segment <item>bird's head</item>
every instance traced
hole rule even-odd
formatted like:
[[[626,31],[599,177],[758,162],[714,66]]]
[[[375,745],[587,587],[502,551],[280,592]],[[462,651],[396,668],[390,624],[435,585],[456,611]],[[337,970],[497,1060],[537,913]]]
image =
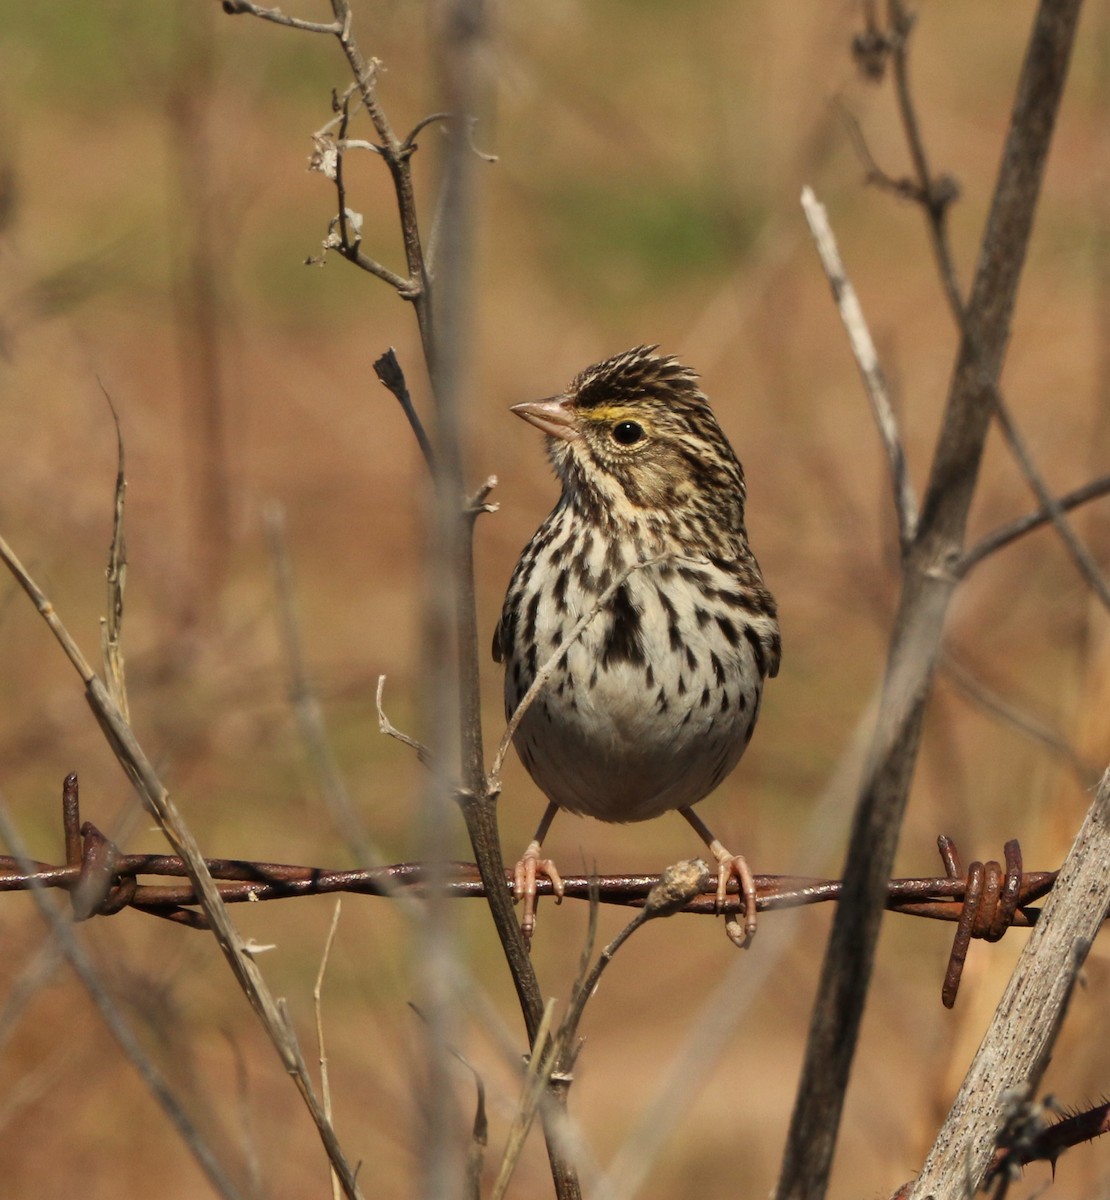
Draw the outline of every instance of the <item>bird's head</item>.
[[[655,346],[639,346],[581,371],[564,393],[542,400],[513,405],[512,411],[547,434],[548,453],[562,482],[564,500],[595,516],[622,522],[653,516],[657,519],[697,518],[699,526],[707,519],[741,533],[743,528],[744,482],[742,470],[697,383],[697,375],[672,357],[655,354]]]

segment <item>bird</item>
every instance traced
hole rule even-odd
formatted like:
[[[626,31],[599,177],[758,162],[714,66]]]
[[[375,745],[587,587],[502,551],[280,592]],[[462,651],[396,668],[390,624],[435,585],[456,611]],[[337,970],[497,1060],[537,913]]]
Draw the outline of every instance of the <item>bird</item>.
[[[547,452],[562,489],[557,502],[522,552],[511,577],[493,640],[493,658],[504,665],[504,709],[518,757],[549,802],[535,835],[513,872],[514,897],[522,903],[521,926],[527,941],[534,934],[538,876],[548,876],[558,901],[564,885],[552,860],[542,857],[542,844],[559,809],[615,823],[643,822],[675,809],[689,822],[717,862],[717,908],[723,910],[728,881],[738,879],[745,918],[725,921],[730,939],[749,946],[756,927],[756,889],[745,859],[728,851],[693,810],[736,766],[753,736],[765,679],[778,673],[782,647],[776,606],[747,540],[745,475],[692,370],[652,345],[640,345],[586,368],[557,396],[512,405],[511,411],[544,433]]]

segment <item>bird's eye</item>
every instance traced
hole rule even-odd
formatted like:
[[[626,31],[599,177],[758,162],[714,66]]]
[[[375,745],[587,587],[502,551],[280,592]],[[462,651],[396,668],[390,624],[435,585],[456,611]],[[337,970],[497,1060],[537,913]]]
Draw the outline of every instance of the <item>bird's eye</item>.
[[[637,422],[627,420],[616,423],[612,431],[612,435],[615,441],[624,446],[630,446],[641,440],[644,436],[644,430]]]

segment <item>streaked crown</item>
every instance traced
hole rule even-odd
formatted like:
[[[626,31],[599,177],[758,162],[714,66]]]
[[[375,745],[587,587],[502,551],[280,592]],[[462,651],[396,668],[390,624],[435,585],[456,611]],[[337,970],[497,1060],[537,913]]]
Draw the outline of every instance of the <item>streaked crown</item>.
[[[569,390],[579,409],[593,408],[603,404],[646,403],[653,400],[669,404],[682,402],[707,405],[707,399],[697,386],[697,374],[673,357],[655,354],[656,345],[640,345],[586,369],[574,379]]]

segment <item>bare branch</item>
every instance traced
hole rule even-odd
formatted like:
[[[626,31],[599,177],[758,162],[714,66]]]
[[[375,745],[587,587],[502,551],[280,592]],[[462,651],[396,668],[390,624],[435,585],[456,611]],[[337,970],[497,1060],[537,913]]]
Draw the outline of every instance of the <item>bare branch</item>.
[[[416,138],[423,130],[433,124],[450,120],[451,114],[444,112],[436,112],[428,115],[421,119],[412,129],[401,144],[403,150],[410,153],[416,149]]]
[[[232,15],[248,14],[270,22],[302,31],[340,36],[343,32],[343,26],[340,22],[322,23],[303,20],[285,15],[280,8],[265,8],[245,0],[222,0],[222,6],[225,13]]]
[[[954,311],[961,310],[963,303],[963,294],[948,242],[946,218],[950,206],[959,197],[959,185],[949,176],[935,177],[931,171],[909,82],[909,40],[916,18],[901,0],[890,0],[889,7],[892,25],[890,33],[895,88],[900,116],[917,177],[917,192],[915,197],[927,215],[929,229],[946,294]]]
[[[499,504],[488,500],[489,496],[498,483],[498,477],[490,475],[473,495],[468,499],[464,509],[464,513],[474,519],[483,514],[493,514],[499,510]]]
[[[110,694],[126,720],[129,714],[124,659],[121,643],[123,611],[127,569],[127,558],[123,527],[126,486],[124,445],[119,417],[109,393],[101,383],[101,389],[109,408],[115,428],[117,444],[117,474],[115,482],[112,535],[106,572],[108,608],[107,615],[101,622],[102,655],[107,684]]]
[[[214,1190],[226,1200],[239,1200],[240,1193],[200,1131],[194,1124],[167,1081],[122,1016],[120,1006],[104,987],[93,964],[75,937],[72,927],[55,906],[47,901],[43,887],[34,884],[30,889],[36,908],[51,932],[55,945],[74,970],[119,1049],[136,1070],[145,1085],[167,1116]],[[0,797],[0,836],[11,847],[23,871],[31,867],[25,848],[3,802]]]
[[[572,991],[570,1004],[559,1031],[558,1040],[562,1043],[565,1060],[564,1070],[569,1070],[577,1054],[577,1033],[586,1006],[599,987],[602,974],[620,948],[637,929],[652,919],[670,916],[683,909],[700,893],[716,882],[703,859],[681,861],[666,868],[645,899],[644,906],[632,921],[622,929],[614,939],[605,946],[591,969],[586,973],[588,949],[583,958],[582,969]],[[590,902],[596,909],[597,899],[595,895]]]
[[[846,273],[824,206],[817,201],[811,187],[805,186],[801,194],[801,204],[829,283],[865,386],[875,419],[888,459],[902,551],[906,552],[916,532],[917,502],[908,473],[902,440],[876,350],[854,288]]]
[[[1110,588],[1093,556],[1078,536],[1064,514],[1064,509],[1048,488],[1027,447],[1000,392],[993,385],[991,389],[997,419],[1022,473],[1063,542],[1081,575],[1095,593],[1105,609],[1110,613]]]
[[[913,545],[905,565],[903,584],[871,752],[855,809],[844,873],[844,898],[837,911],[824,959],[802,1072],[776,1193],[777,1200],[799,1200],[824,1194],[873,965],[881,920],[882,895],[894,858],[947,613],[957,581],[947,566],[959,558],[993,408],[983,383],[996,384],[1008,343],[1010,324],[1078,22],[1079,0],[1040,0],[1024,60],[970,298],[962,324],[963,336]],[[936,243],[945,247],[942,209],[929,225]],[[945,273],[946,289],[958,291],[953,273]]]
[[[427,767],[431,761],[431,754],[427,746],[396,728],[389,720],[384,711],[383,704],[384,687],[386,682],[386,675],[379,675],[376,694],[376,706],[380,732],[395,739],[415,751],[420,762]]]
[[[1093,557],[1076,534],[1045,483],[1015,423],[998,385],[998,372],[990,368],[977,337],[971,329],[947,233],[946,218],[948,208],[954,196],[951,183],[943,177],[936,179],[931,172],[908,79],[908,59],[909,37],[916,19],[901,0],[890,0],[892,25],[891,38],[896,89],[901,117],[918,180],[915,198],[925,211],[937,265],[950,308],[961,331],[971,368],[979,371],[979,384],[989,397],[1001,429],[1021,472],[1057,530],[1078,569],[1106,609],[1110,612],[1110,589]]]
[[[326,1119],[312,1085],[288,1037],[274,999],[228,913],[197,845],[178,809],[100,678],[94,673],[46,597],[1,537],[0,558],[32,599],[86,685],[86,697],[104,735],[144,805],[184,863],[205,916],[228,963],[300,1093],[314,1121],[326,1151],[340,1175],[349,1200],[362,1197],[353,1171],[347,1162],[331,1123]]]
[[[533,1038],[520,1098],[513,1115],[513,1121],[506,1139],[506,1146],[491,1193],[490,1200],[502,1200],[517,1164],[526,1138],[538,1111],[556,1065],[558,1046],[551,1035],[556,1003],[553,999],[546,1003],[540,1024]]]
[[[1048,509],[1042,508],[1035,512],[1009,522],[986,536],[976,545],[962,555],[953,567],[954,572],[962,577],[982,560],[1028,533],[1052,521],[1052,514]],[[1057,498],[1056,503],[1061,511],[1069,511],[1091,500],[1110,494],[1110,474],[1096,479]]]
[[[1023,711],[990,688],[949,651],[944,653],[941,664],[946,673],[965,694],[981,707],[1023,734],[1039,742],[1068,764],[1084,788],[1094,786],[1099,777],[1099,772],[1081,756],[1077,749],[1062,735],[1028,713]]]
[[[1110,909],[1110,773],[1106,772],[1034,931],[1026,945],[948,1117],[910,1193],[911,1200],[964,1194],[967,1183],[974,1192],[987,1168],[1005,1115],[1007,1097],[1019,1090],[1034,1095],[1052,1051],[1072,988],[1093,940]]]
[[[332,1121],[332,1109],[328,1067],[328,1060],[325,1044],[322,1003],[323,982],[333,946],[341,911],[341,900],[337,899],[334,909],[313,991],[321,1095],[324,1113],[328,1120]],[[333,1166],[330,1171],[333,1200],[340,1200],[341,1184]]]
[[[330,23],[312,22],[286,16],[279,8],[267,8],[242,0],[225,0],[224,9],[229,15],[246,14],[303,31],[336,36],[355,81],[353,86],[379,138],[378,150],[386,164],[394,185],[408,274],[407,279],[362,252],[358,237],[350,237],[351,214],[345,202],[345,190],[342,179],[342,158],[350,112],[348,105],[352,89],[339,101],[341,116],[338,141],[330,141],[325,134],[316,135],[317,153],[312,163],[336,182],[338,211],[323,248],[337,250],[352,263],[392,286],[401,297],[413,303],[427,360],[431,366],[437,360],[427,274],[410,164],[415,145],[412,134],[405,140],[398,139],[377,96],[378,60],[366,57],[352,34],[352,16],[349,0],[331,0],[335,20]]]

